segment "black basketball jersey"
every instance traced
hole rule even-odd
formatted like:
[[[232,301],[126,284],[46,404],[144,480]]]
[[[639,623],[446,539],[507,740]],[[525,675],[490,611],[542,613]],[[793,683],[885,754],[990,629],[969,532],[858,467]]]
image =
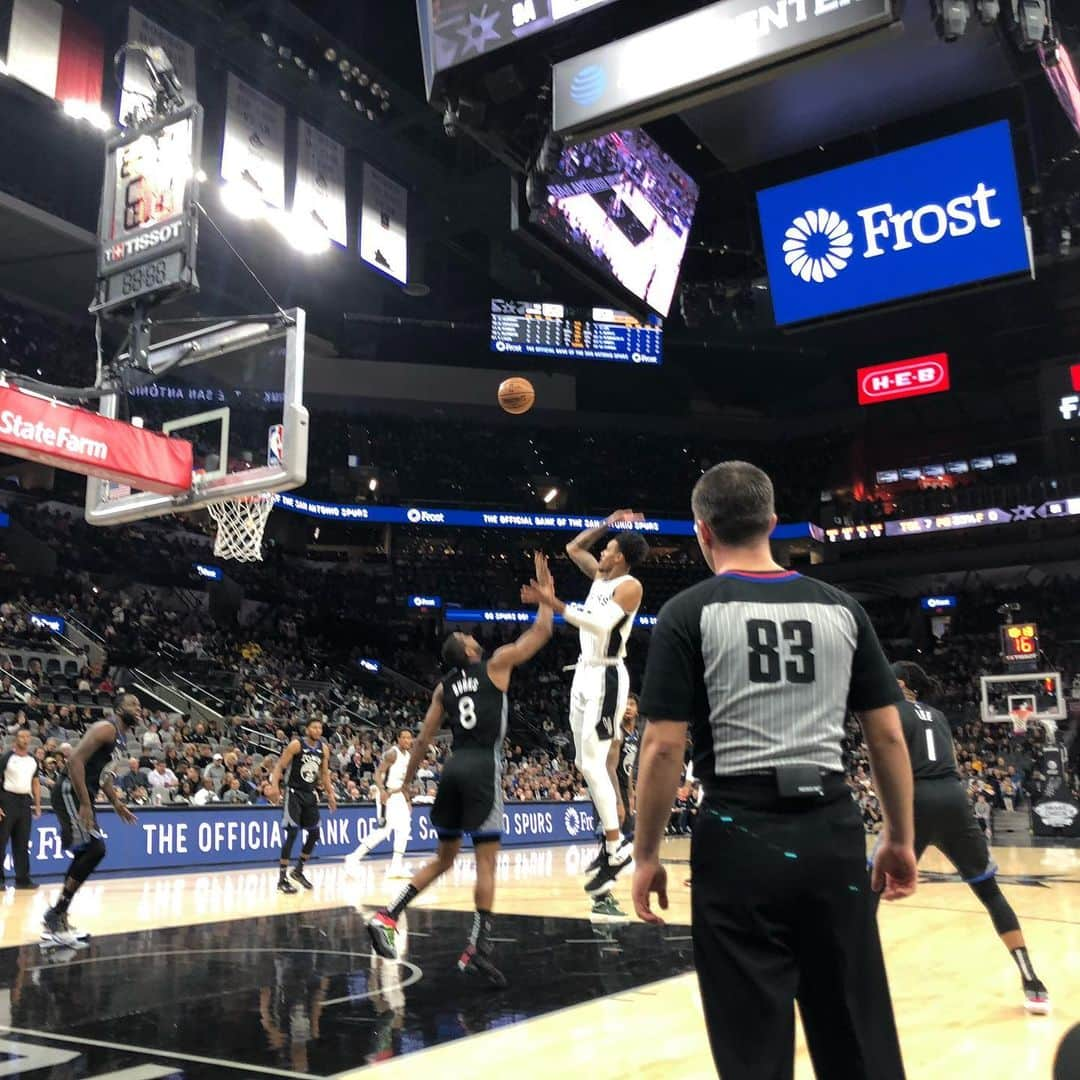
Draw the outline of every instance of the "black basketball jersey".
[[[898,705],[904,734],[908,747],[915,779],[929,779],[947,777],[959,777],[951,729],[947,719],[941,711],[923,703],[904,701]]]
[[[123,754],[126,749],[126,739],[115,720],[109,720],[116,732],[114,742],[105,744],[97,749],[86,761],[84,770],[86,787],[91,800],[95,799],[101,784],[101,776],[106,767],[117,753]]]
[[[454,751],[469,749],[501,749],[507,726],[508,702],[507,695],[495,686],[488,674],[486,660],[463,669],[456,669],[443,679],[443,705],[453,737]]]
[[[303,793],[313,793],[317,787],[321,773],[323,760],[324,743],[321,738],[314,746],[310,746],[302,737],[300,741],[301,750],[289,763],[286,773],[286,784],[290,790]]]

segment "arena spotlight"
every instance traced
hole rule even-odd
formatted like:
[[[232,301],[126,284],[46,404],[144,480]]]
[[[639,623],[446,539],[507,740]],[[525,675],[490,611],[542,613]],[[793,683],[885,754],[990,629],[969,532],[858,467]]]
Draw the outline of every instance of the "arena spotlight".
[[[550,505],[554,500],[558,498],[559,492],[558,488],[550,488],[543,497],[543,501],[546,505]]]
[[[946,42],[954,42],[964,34],[972,13],[970,0],[932,0],[931,8],[933,21],[938,35]]]
[[[272,49],[275,47],[275,43],[271,35],[265,32],[261,32],[260,37],[263,43],[268,49]]]
[[[328,47],[324,53],[324,59],[328,62],[334,63],[337,58],[336,50],[332,47]]]
[[[369,479],[368,488],[369,492],[373,493],[377,491],[378,487],[378,479],[373,476]]]
[[[266,215],[266,206],[259,192],[249,183],[242,181],[230,181],[223,184],[220,190],[220,196],[223,206],[231,213],[242,220],[249,221],[258,220]]]
[[[72,98],[63,100],[62,106],[64,113],[71,118],[84,121],[97,130],[103,132],[109,131],[112,126],[111,120],[103,110],[89,102]]]
[[[307,218],[282,210],[276,210],[269,215],[271,224],[296,252],[301,254],[313,256],[327,253],[332,245],[329,236],[324,228],[311,218]]]
[[[1010,0],[1014,39],[1021,49],[1030,50],[1041,44],[1047,39],[1050,24],[1048,0]]]

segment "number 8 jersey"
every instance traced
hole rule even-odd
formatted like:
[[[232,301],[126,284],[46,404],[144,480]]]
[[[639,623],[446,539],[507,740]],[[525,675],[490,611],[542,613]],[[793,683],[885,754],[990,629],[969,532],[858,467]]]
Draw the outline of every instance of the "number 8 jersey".
[[[487,661],[485,660],[463,669],[455,669],[442,680],[443,705],[453,737],[453,748],[455,752],[469,749],[500,750],[506,731],[508,707],[507,695],[496,687],[487,674]]]

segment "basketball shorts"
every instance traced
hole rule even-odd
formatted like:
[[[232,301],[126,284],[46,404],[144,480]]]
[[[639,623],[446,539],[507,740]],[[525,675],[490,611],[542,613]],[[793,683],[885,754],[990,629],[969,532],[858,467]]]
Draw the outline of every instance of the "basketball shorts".
[[[621,736],[621,722],[626,709],[629,693],[629,674],[624,664],[610,666],[581,665],[576,669],[571,688],[570,725],[575,744],[578,749],[590,738],[606,742]]]
[[[103,835],[98,828],[96,821],[91,829],[87,829],[80,819],[78,813],[79,800],[68,778],[64,777],[54,786],[51,796],[51,802],[60,830],[63,850],[76,854],[94,838],[104,840]]]
[[[306,830],[312,830],[318,828],[320,821],[320,816],[318,800],[315,792],[305,792],[291,789],[286,792],[284,802],[283,823],[285,827],[296,827]]]
[[[998,868],[992,857],[986,838],[977,821],[965,789],[955,778],[917,779],[914,786],[915,856],[920,859],[928,846],[937,847],[954,866],[966,884],[976,884],[993,876]]]
[[[467,833],[476,842],[499,840],[501,836],[503,815],[502,762],[497,750],[467,750],[454,753],[443,770],[430,818],[441,841],[456,839]]]

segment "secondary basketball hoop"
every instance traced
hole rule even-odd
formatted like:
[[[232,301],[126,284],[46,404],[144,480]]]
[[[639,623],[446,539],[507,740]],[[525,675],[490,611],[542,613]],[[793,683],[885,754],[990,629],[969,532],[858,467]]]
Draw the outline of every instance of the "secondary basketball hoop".
[[[215,557],[242,562],[262,561],[262,544],[265,528],[276,499],[271,491],[207,503],[207,509],[217,528],[214,547]]]

